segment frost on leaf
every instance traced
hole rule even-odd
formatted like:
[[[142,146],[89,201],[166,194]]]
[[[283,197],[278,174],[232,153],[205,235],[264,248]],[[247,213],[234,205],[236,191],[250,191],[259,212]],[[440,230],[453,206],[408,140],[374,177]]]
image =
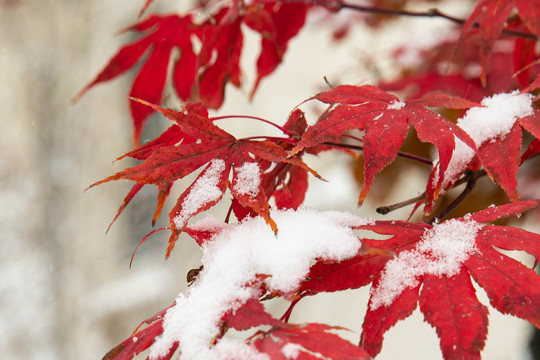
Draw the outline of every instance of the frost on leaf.
[[[176,216],[173,220],[177,229],[184,229],[188,219],[209,203],[215,202],[220,199],[223,194],[223,190],[218,187],[221,175],[225,169],[225,161],[218,159],[211,161],[209,166],[204,172],[201,177],[198,178],[192,186],[181,204],[181,209],[180,214]]]
[[[425,231],[423,236],[414,249],[402,252],[395,258],[389,261],[384,267],[378,287],[372,289],[370,308],[374,310],[381,306],[389,306],[405,289],[417,286],[419,282],[418,277],[428,274],[430,275],[451,277],[457,274],[462,264],[475,249],[475,240],[477,232],[483,226],[474,221],[461,221],[452,219]]]
[[[220,346],[209,347],[213,340],[219,333],[222,316],[229,311],[238,309],[250,299],[260,296],[261,284],[269,290],[283,294],[291,294],[298,288],[301,281],[307,274],[310,266],[315,259],[322,259],[338,261],[351,257],[359,250],[361,243],[350,228],[367,224],[366,220],[347,213],[333,211],[321,212],[313,210],[301,209],[300,210],[276,211],[270,214],[280,228],[277,236],[261,217],[251,218],[239,224],[225,226],[209,241],[204,244],[202,263],[204,268],[187,292],[178,296],[175,305],[165,314],[163,335],[156,341],[151,350],[151,358],[156,359],[166,354],[174,343],[179,342],[181,351],[181,359],[217,359]]]
[[[484,223],[518,214],[538,206],[540,201],[520,201],[504,205],[493,207],[459,218],[449,220],[433,226],[422,223],[412,223],[396,221],[376,221],[374,225],[368,225],[361,228],[394,237],[387,240],[362,239],[365,246],[395,253],[395,257],[387,260],[378,275],[374,275],[370,303],[364,319],[361,345],[374,357],[381,351],[384,334],[399,321],[411,315],[418,304],[427,322],[436,328],[441,344],[441,349],[445,359],[467,358],[478,358],[484,346],[488,327],[488,310],[477,298],[471,278],[486,291],[492,306],[502,313],[511,314],[540,326],[540,276],[526,266],[498,251],[497,249],[524,251],[534,256],[536,260],[540,260],[540,235],[512,227],[480,225]],[[377,269],[381,261],[372,261],[367,266]],[[368,269],[358,273],[366,277],[373,272]]]
[[[532,95],[525,93],[512,92],[514,93],[503,93],[484,98],[481,103],[484,107],[476,107],[469,109],[465,115],[458,120],[458,126],[466,132],[473,140],[480,158],[490,177],[502,186],[513,200],[517,200],[515,176],[517,172],[519,156],[521,151],[520,142],[521,132],[515,125],[518,120],[533,115]],[[455,140],[456,145],[444,176],[443,189],[449,189],[465,170],[472,160],[475,154],[474,150],[457,138]],[[500,158],[500,162],[494,163],[494,158]]]
[[[252,162],[246,162],[241,166],[235,168],[236,177],[234,187],[233,185],[233,190],[242,195],[247,195],[253,198],[258,195],[259,189],[261,182],[261,171],[258,163]]]

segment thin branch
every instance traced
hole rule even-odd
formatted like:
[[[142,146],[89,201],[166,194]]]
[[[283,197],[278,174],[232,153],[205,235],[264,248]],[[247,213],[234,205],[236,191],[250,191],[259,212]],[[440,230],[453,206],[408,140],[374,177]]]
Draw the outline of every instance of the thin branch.
[[[376,212],[380,214],[385,215],[393,211],[401,208],[415,203],[422,200],[426,197],[425,193],[416,197],[400,202],[390,205],[386,206],[382,206],[376,209]],[[459,179],[451,188],[454,188],[468,182],[470,175],[466,175]],[[473,172],[475,179],[485,176],[488,173],[484,170],[480,170]]]
[[[250,119],[260,121],[266,123],[275,127],[281,131],[286,135],[292,135],[292,133],[286,129],[266,119],[254,116],[242,115],[229,115],[225,116],[222,116],[209,118],[213,121],[225,119],[238,118]]]
[[[377,14],[392,16],[425,17],[423,18],[440,18],[448,20],[459,25],[464,25],[466,20],[446,14],[436,8],[431,8],[426,11],[413,11],[398,9],[389,9],[351,4],[344,1],[340,1],[300,0],[284,0],[283,2],[301,3],[321,6],[332,10],[349,9],[366,13]],[[504,35],[535,40],[537,41],[538,37],[531,33],[524,32],[507,29],[504,29],[500,32]],[[479,28],[479,24],[474,22],[473,27],[475,28]]]
[[[431,166],[433,165],[433,162],[429,159],[412,154],[407,153],[399,151],[397,154],[397,156],[402,158],[411,160],[420,163]],[[363,151],[363,146],[357,145],[329,142],[324,142],[323,145],[326,145],[341,148],[345,148],[355,150]]]
[[[297,141],[293,139],[280,137],[266,136],[254,136],[250,137],[243,138],[240,140],[251,140],[264,139],[268,140],[281,141],[289,143],[294,145],[295,143],[296,145]]]
[[[376,210],[377,213],[384,215],[388,214],[390,212],[401,208],[418,202],[422,200],[427,196],[424,192],[423,194],[422,194],[418,196],[401,202],[396,203],[391,205],[378,207]]]
[[[459,206],[468,196],[473,190],[477,180],[481,177],[487,174],[484,169],[479,171],[471,171],[467,172],[463,179],[466,181],[466,186],[462,192],[445,208],[436,216],[426,221],[428,224],[432,224],[436,221],[443,219],[447,216]]]

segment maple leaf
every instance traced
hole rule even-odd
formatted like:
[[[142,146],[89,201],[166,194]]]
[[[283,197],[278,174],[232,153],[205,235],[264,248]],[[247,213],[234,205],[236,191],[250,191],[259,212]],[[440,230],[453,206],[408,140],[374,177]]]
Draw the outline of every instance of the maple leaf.
[[[199,24],[190,13],[183,15],[154,15],[129,27],[125,31],[131,30],[143,34],[140,39],[121,48],[109,61],[99,74],[73,98],[73,102],[77,101],[91,88],[97,84],[113,79],[140,63],[143,64],[135,77],[129,96],[155,104],[160,104],[168,76],[169,62],[174,62],[170,76],[177,94],[184,101],[196,99],[210,108],[219,108],[224,100],[225,87],[229,82],[238,88],[241,84],[240,57],[243,45],[242,22],[261,34],[262,49],[257,61],[257,79],[252,92],[252,97],[261,80],[273,72],[281,62],[289,41],[296,35],[303,26],[309,5],[303,4],[283,3],[279,1],[255,1],[251,4],[239,5],[239,1],[234,1],[228,6],[224,6],[215,13],[211,13]],[[134,143],[138,145],[141,132],[144,124],[154,110],[138,102],[129,102],[134,128]],[[152,1],[147,0],[139,15],[145,11]],[[200,50],[196,49],[195,38],[201,42]],[[179,56],[173,59],[174,49],[179,49]]]
[[[304,24],[308,8],[307,4],[259,0],[247,9],[245,17],[245,24],[255,31],[261,34],[261,51],[257,61],[257,77],[251,93],[251,97],[255,93],[262,79],[272,73],[282,61],[284,54],[287,49],[288,42],[297,34]],[[264,4],[262,8],[256,5],[258,3]]]
[[[540,277],[532,270],[513,259],[498,252],[495,248],[526,251],[537,259],[540,258],[540,235],[512,227],[480,225],[480,222],[486,222],[524,212],[539,205],[540,201],[524,201],[516,203],[490,208],[462,218],[452,219],[433,226],[425,224],[415,230],[410,226],[407,236],[402,235],[403,223],[379,222],[372,226],[363,226],[379,233],[389,234],[394,233],[395,237],[388,240],[396,255],[388,261],[380,274],[374,278],[369,306],[363,325],[362,344],[373,357],[380,351],[384,332],[400,320],[410,315],[418,302],[427,322],[434,326],[441,341],[441,349],[445,359],[464,358],[477,358],[484,345],[487,332],[487,309],[477,300],[471,281],[471,277],[487,292],[491,304],[499,311],[525,319],[536,326],[540,326]],[[368,245],[378,247],[377,242],[384,243],[388,241],[369,240]],[[388,243],[380,248],[388,249]]]
[[[334,334],[328,331],[335,329],[341,330],[343,328],[333,327],[323,324],[310,323],[302,325],[285,324],[281,327],[275,327],[268,331],[260,331],[254,335],[254,339],[253,343],[260,352],[268,354],[271,359],[288,359],[292,358],[307,359],[334,359],[336,360],[369,359],[370,357],[368,353],[360,347],[354,345]]]
[[[486,69],[488,61],[488,57],[495,43],[500,37],[509,17],[515,8],[526,28],[539,38],[540,36],[540,1],[536,0],[512,0],[508,1],[494,0],[480,0],[476,5],[473,11],[468,18],[462,29],[462,36],[467,37],[474,33],[479,33],[480,37],[480,47],[479,51],[482,59],[482,67],[481,80],[484,85],[486,82]]]
[[[418,303],[425,318],[436,330],[441,342],[441,349],[445,359],[464,358],[478,358],[484,345],[487,332],[487,308],[477,300],[471,277],[487,292],[491,305],[501,312],[519,317],[540,326],[540,276],[519,262],[501,253],[495,249],[524,251],[540,260],[540,235],[512,227],[483,225],[479,224],[522,213],[540,205],[540,200],[528,200],[489,208],[462,218],[452,219],[432,226],[424,223],[411,223],[403,221],[377,221],[358,228],[393,237],[387,240],[362,239],[363,247],[357,256],[340,262],[318,262],[311,269],[300,290],[307,295],[358,288],[372,283],[370,302],[364,321],[361,344],[373,357],[381,351],[384,333],[399,321],[411,315]]]
[[[251,209],[266,220],[273,230],[277,231],[276,225],[269,215],[270,209],[262,180],[271,178],[262,173],[260,162],[290,165],[286,169],[284,175],[292,171],[290,167],[301,167],[301,171],[290,180],[294,183],[304,183],[306,171],[311,170],[298,158],[289,158],[287,150],[269,140],[261,141],[246,139],[237,139],[214,124],[207,116],[206,109],[200,104],[186,104],[180,112],[169,109],[165,109],[142,100],[136,101],[157,110],[176,123],[163,134],[154,140],[124,155],[143,160],[140,164],[124,170],[91,185],[91,187],[110,181],[123,179],[136,181],[135,185],[124,201],[119,213],[140,189],[141,184],[151,184],[159,187],[158,207],[154,220],[159,213],[173,183],[206,165],[204,169],[195,180],[180,196],[169,214],[170,227],[172,231],[166,256],[169,256],[180,233],[184,228],[190,218],[210,208],[220,201],[226,189],[229,188],[235,200],[243,207]],[[232,183],[227,182],[232,169]],[[270,194],[276,189],[274,185]]]
[[[103,358],[103,360],[131,360],[137,355],[150,347],[158,336],[162,334],[163,330],[163,317],[172,305],[164,309],[163,309],[151,317],[143,321],[135,330],[131,336],[109,351]],[[166,356],[160,357],[156,360],[165,360],[170,359],[178,347],[178,344],[174,344]],[[141,330],[140,329],[144,324],[148,324],[148,326]]]
[[[331,110],[325,113],[314,126],[309,127],[296,147],[290,153],[294,155],[303,149],[336,140],[348,130],[357,129],[365,132],[362,138],[364,150],[364,185],[359,197],[359,203],[363,202],[371,187],[375,175],[394,160],[407,135],[410,124],[415,128],[420,140],[434,144],[439,152],[441,168],[446,169],[454,148],[454,136],[473,146],[473,142],[465,132],[450,121],[439,114],[426,108],[430,106],[438,107],[442,106],[452,108],[467,108],[475,105],[475,103],[459,98],[448,95],[428,95],[425,99],[400,102],[398,97],[385,92],[374,86],[368,85],[361,86],[341,85],[329,91],[318,94],[312,98],[334,106]],[[433,191],[437,192],[441,185],[443,178],[441,174],[436,187]]]
[[[517,174],[521,160],[522,134],[522,128],[530,132],[537,138],[540,134],[540,127],[537,120],[538,111],[532,108],[532,96],[527,93],[513,92],[509,94],[498,94],[484,99],[481,103],[483,107],[471,108],[464,116],[458,120],[458,126],[468,133],[474,141],[477,150],[470,149],[467,145],[458,142],[446,171],[443,187],[444,192],[450,188],[461,176],[476,154],[491,179],[502,187],[512,201],[517,201],[519,197],[517,190]]]
[[[183,99],[187,99],[191,94],[191,88],[195,79],[196,67],[196,62],[191,36],[197,34],[191,16],[180,17],[175,15],[163,16],[153,15],[147,19],[131,26],[126,30],[133,30],[138,32],[147,33],[144,37],[121,48],[110,60],[103,70],[73,98],[75,102],[87,91],[96,84],[110,80],[120,75],[135,65],[147,52],[151,52],[144,62],[135,78],[130,93],[131,97],[143,99],[151,103],[161,103],[162,95],[166,80],[168,66],[172,51],[176,47],[182,49],[180,58],[176,61],[175,68],[181,69],[179,74],[175,74],[177,79],[181,74],[181,82],[175,82],[179,96]],[[138,144],[143,124],[154,110],[137,102],[130,102],[130,110],[132,115],[134,127],[134,143]]]

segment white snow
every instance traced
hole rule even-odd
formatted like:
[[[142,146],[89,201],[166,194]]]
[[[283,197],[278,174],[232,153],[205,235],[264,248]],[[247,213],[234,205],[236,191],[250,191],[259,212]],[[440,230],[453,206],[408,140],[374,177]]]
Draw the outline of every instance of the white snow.
[[[407,105],[403,102],[395,100],[387,106],[387,109],[390,110],[399,110],[406,106]]]
[[[235,168],[236,180],[233,190],[242,195],[248,195],[252,198],[256,197],[258,194],[261,181],[261,170],[257,162],[246,162],[241,166]]]
[[[219,346],[210,347],[211,342],[219,332],[218,326],[221,318],[228,310],[236,310],[248,299],[259,296],[259,286],[253,283],[263,281],[269,290],[290,293],[294,291],[308,272],[311,264],[316,259],[340,260],[353,256],[362,245],[350,227],[368,224],[369,221],[349,213],[334,211],[319,211],[307,209],[272,211],[271,216],[277,224],[279,230],[277,236],[261,217],[249,219],[240,224],[226,225],[203,248],[202,264],[204,268],[187,292],[178,296],[175,305],[165,314],[163,334],[151,348],[150,358],[154,359],[161,355],[166,354],[173,343],[178,342],[182,351],[179,358],[184,360],[201,359],[205,360],[224,359]],[[252,348],[247,350],[246,345],[238,341],[226,343],[228,351],[256,351]],[[262,280],[256,274],[265,274],[270,276]]]
[[[173,220],[177,229],[183,229],[187,223],[188,219],[204,206],[209,203],[218,200],[224,194],[218,186],[221,174],[225,169],[225,161],[218,159],[214,159],[204,171],[203,175],[198,178],[192,186],[188,194],[182,203],[182,208],[179,215],[176,216]]]
[[[381,274],[381,278],[377,287],[372,287],[370,309],[374,310],[382,306],[389,306],[405,289],[417,286],[419,282],[418,277],[427,274],[434,275],[440,277],[444,276],[451,277],[457,274],[463,262],[468,259],[469,255],[475,251],[475,238],[482,225],[472,220],[461,221],[456,219],[451,219],[426,230],[414,249],[401,252],[398,256],[387,263]]]
[[[303,348],[301,346],[295,343],[287,343],[281,350],[284,356],[288,359],[297,359],[300,354],[301,349]]]
[[[517,91],[510,93],[503,93],[484,98],[481,103],[485,107],[475,107],[470,109],[466,112],[465,116],[459,119],[457,124],[472,138],[477,148],[487,141],[499,137],[503,138],[513,127],[517,119],[533,114],[532,101],[532,95],[527,93],[521,94]],[[451,185],[457,176],[465,170],[471,161],[475,154],[474,150],[457,138],[455,138],[455,148],[445,174],[445,178],[443,182],[443,189]]]

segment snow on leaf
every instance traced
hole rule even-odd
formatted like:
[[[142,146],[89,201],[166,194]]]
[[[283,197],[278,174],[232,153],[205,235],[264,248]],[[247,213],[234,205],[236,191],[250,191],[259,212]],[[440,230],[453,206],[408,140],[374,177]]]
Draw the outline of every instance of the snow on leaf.
[[[381,274],[381,279],[377,287],[373,289],[369,307],[374,310],[381,306],[389,306],[399,294],[406,288],[411,288],[418,285],[418,278],[426,274],[451,277],[458,272],[462,264],[475,250],[475,237],[481,226],[474,221],[461,221],[453,219],[436,225],[425,231],[420,240],[412,250],[400,252],[398,256],[388,262]]]
[[[261,183],[261,170],[258,164],[254,162],[247,162],[240,166],[234,169],[236,174],[235,181],[233,184],[233,190],[242,195],[248,195],[251,197],[257,197]]]
[[[374,357],[380,350],[384,333],[399,320],[409,315],[418,301],[426,319],[436,329],[441,341],[441,349],[445,359],[464,358],[477,358],[484,345],[487,332],[487,310],[477,299],[471,284],[471,277],[487,292],[491,304],[499,311],[517,316],[538,326],[540,319],[540,276],[521,263],[500,253],[495,248],[524,251],[534,256],[537,260],[540,255],[540,235],[511,227],[482,225],[478,222],[491,221],[523,212],[539,205],[540,201],[522,201],[487,209],[461,218],[453,219],[431,226],[425,224],[420,227],[404,226],[404,222],[377,221],[360,228],[394,236],[387,240],[361,240],[371,247],[395,252],[394,258],[386,262],[380,274],[374,276],[369,307],[365,318],[361,345]],[[422,289],[418,299],[418,290],[421,285]]]
[[[468,145],[460,141],[456,141],[456,146],[444,175],[444,180],[442,186],[443,191],[449,189],[459,178],[477,153],[490,177],[502,187],[513,201],[519,199],[516,190],[517,185],[516,178],[521,152],[521,131],[517,124],[522,119],[528,119],[534,114],[532,106],[532,95],[525,93],[512,92],[514,93],[503,93],[484,98],[481,103],[483,106],[469,109],[463,117],[458,120],[458,126],[472,138],[478,151],[476,152]]]
[[[215,347],[208,347],[214,337],[218,334],[222,317],[229,311],[237,310],[250,299],[260,295],[260,283],[264,284],[267,289],[284,294],[289,294],[296,290],[304,276],[308,273],[311,262],[315,259],[341,260],[354,255],[360,247],[360,242],[352,232],[352,228],[367,224],[366,220],[347,213],[329,212],[302,209],[297,211],[275,211],[271,215],[276,221],[280,229],[277,237],[260,217],[249,219],[240,224],[226,226],[209,241],[204,244],[202,261],[204,268],[185,294],[179,295],[174,306],[165,315],[163,325],[163,335],[152,345],[150,358],[158,358],[169,352],[170,347],[177,342],[181,345],[181,359],[213,358]],[[258,274],[265,274],[263,278],[257,277]]]
[[[168,257],[180,233],[191,217],[215,205],[221,198],[227,186],[231,167],[233,171],[231,192],[235,200],[243,207],[263,217],[274,231],[278,231],[275,223],[270,217],[270,207],[267,200],[276,190],[276,186],[283,186],[283,178],[275,183],[275,173],[263,173],[259,162],[265,162],[266,166],[275,165],[280,171],[284,170],[279,176],[291,175],[289,184],[300,192],[292,198],[288,207],[298,207],[303,199],[307,185],[307,170],[315,173],[297,157],[288,157],[288,150],[271,140],[238,139],[217,126],[208,117],[208,113],[204,105],[189,103],[184,105],[181,111],[166,109],[139,99],[133,100],[162,113],[175,124],[154,140],[124,155],[143,160],[140,164],[117,173],[92,185],[90,187],[110,181],[123,179],[135,181],[139,184],[153,184],[159,188],[158,207],[153,220],[158,216],[173,183],[207,165],[197,180],[182,193],[169,214],[169,218],[172,230],[166,255]],[[139,189],[138,185],[126,198],[120,212]]]
[[[187,220],[202,209],[207,208],[211,205],[217,203],[224,193],[228,176],[223,176],[226,166],[224,161],[220,159],[216,159],[211,161],[209,165],[201,174],[187,191],[181,202],[179,214],[174,217],[173,221],[177,229],[182,229],[187,225]]]
[[[423,100],[401,102],[396,96],[389,94],[374,86],[368,85],[361,86],[341,85],[329,91],[318,94],[313,99],[332,105],[332,109],[321,117],[316,125],[309,127],[290,154],[295,154],[306,148],[313,147],[329,141],[335,141],[348,130],[357,129],[365,132],[362,138],[364,145],[364,186],[359,197],[359,202],[362,203],[373,182],[375,175],[394,160],[407,135],[410,124],[416,129],[418,136],[421,141],[433,143],[439,151],[441,169],[445,170],[454,148],[454,137],[457,137],[469,145],[474,146],[468,135],[450,121],[426,107],[443,105],[450,108],[465,108],[474,103],[455,97],[430,96]],[[437,184],[442,180],[442,175]],[[435,186],[436,192],[439,186]]]

